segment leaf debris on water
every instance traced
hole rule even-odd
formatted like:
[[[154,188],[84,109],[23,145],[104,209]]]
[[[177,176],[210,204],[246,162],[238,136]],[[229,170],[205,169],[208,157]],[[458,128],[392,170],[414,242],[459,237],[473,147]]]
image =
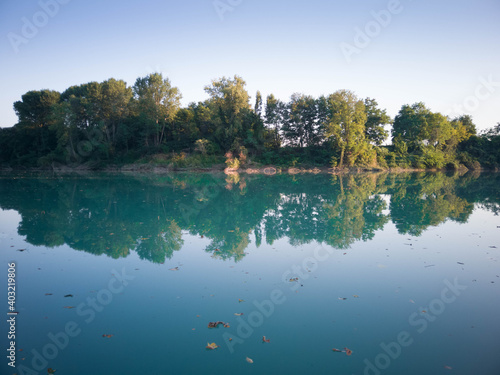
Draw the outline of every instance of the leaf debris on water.
[[[206,349],[213,350],[218,348],[219,346],[217,344],[213,342],[214,343],[207,343]]]

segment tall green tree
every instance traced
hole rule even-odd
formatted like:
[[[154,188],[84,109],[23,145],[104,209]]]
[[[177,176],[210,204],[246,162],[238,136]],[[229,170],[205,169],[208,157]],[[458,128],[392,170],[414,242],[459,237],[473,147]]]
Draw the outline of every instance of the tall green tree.
[[[297,146],[301,148],[304,147],[317,145],[321,139],[320,132],[320,125],[318,121],[317,101],[311,96],[295,93],[288,104],[286,114],[284,118],[283,129],[283,133],[288,145]]]
[[[49,90],[42,90],[40,91],[30,91],[23,95],[21,101],[14,102],[14,109],[18,117],[19,121],[17,125],[19,135],[23,134],[22,138],[19,142],[16,152],[19,157],[26,157],[31,156],[34,158],[39,158],[48,154],[56,147],[57,141],[55,133],[51,130],[51,126],[54,122],[53,111],[60,99],[60,92]]]
[[[213,119],[215,126],[215,137],[221,148],[225,151],[230,150],[233,144],[244,137],[242,133],[243,128],[242,123],[243,111],[249,109],[249,95],[245,88],[246,82],[240,77],[235,75],[233,79],[223,77],[217,80],[213,80],[211,84],[205,87],[205,91],[210,95],[209,104],[212,109]]]
[[[172,86],[170,80],[166,78],[160,73],[152,73],[145,77],[137,79],[133,87],[133,90],[142,122],[144,126],[144,140],[146,146],[153,145],[156,149],[161,145],[165,138],[167,127],[171,124],[175,117],[176,113],[180,107],[180,101],[182,97],[178,88]]]
[[[332,94],[328,98],[328,121],[326,125],[326,137],[331,139],[336,146],[340,151],[340,156],[339,167],[342,168],[345,162],[346,166],[351,166],[356,162],[359,157],[361,152],[366,148],[365,131],[365,125],[367,117],[364,102],[355,95],[352,91],[344,90],[339,90]]]
[[[418,149],[421,145],[423,140],[424,140],[427,129],[427,122],[430,111],[426,108],[424,103],[420,102],[412,105],[404,105],[399,112],[394,121],[392,135],[394,144],[396,138],[400,141],[405,142],[408,146],[408,150],[412,152]]]
[[[388,131],[385,130],[384,126],[392,123],[391,118],[387,115],[386,110],[379,109],[376,99],[366,98],[364,101],[365,107],[365,111],[367,116],[367,120],[365,126],[365,136],[368,141],[377,146],[380,146],[387,139],[388,135]]]
[[[99,101],[100,107],[100,116],[104,124],[104,130],[109,147],[112,152],[114,152],[117,140],[117,135],[120,127],[124,126],[124,123],[129,114],[129,103],[132,97],[132,91],[123,80],[116,80],[112,78],[101,83],[101,89]]]
[[[256,92],[256,97],[255,102],[254,111],[257,116],[261,117],[262,113],[262,106],[263,102],[261,93],[259,91]]]
[[[283,114],[285,105],[279,99],[275,98],[273,94],[269,94],[266,99],[265,118],[265,123],[272,135],[271,140],[272,138],[271,144],[273,148],[279,148],[281,145],[281,137],[280,133],[283,122]]]

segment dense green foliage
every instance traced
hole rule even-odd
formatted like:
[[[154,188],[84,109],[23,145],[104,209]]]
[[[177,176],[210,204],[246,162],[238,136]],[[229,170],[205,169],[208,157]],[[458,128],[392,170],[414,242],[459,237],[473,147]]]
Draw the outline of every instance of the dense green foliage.
[[[26,92],[13,106],[20,120],[14,127],[0,129],[0,166],[52,168],[62,166],[95,168],[139,162],[158,162],[175,167],[208,167],[214,164],[224,165],[224,155],[231,167],[241,166],[250,161],[281,166],[312,165],[316,166],[386,168],[458,168],[462,165],[471,168],[485,167],[494,168],[500,166],[499,139],[499,125],[479,136],[470,115],[452,119],[427,109],[423,103],[404,105],[393,121],[373,98],[359,99],[352,91],[342,90],[317,98],[299,93],[293,94],[288,102],[282,102],[271,94],[264,99],[259,91],[252,106],[242,77],[216,79],[204,88],[209,99],[181,108],[181,91],[161,74],[155,73],[138,79],[131,88],[122,80],[112,79],[73,86],[61,93],[48,90]],[[392,146],[384,146],[390,132],[385,127],[392,125]]]

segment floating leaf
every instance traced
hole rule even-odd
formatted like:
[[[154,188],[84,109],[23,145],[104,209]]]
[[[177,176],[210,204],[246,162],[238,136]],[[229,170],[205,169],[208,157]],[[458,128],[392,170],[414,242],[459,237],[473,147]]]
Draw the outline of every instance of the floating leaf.
[[[359,298],[359,296],[357,295],[353,295],[354,298]]]
[[[179,269],[179,267],[175,267],[168,270],[172,271],[178,271]]]
[[[106,338],[110,338],[114,335],[110,334],[103,334],[102,337]]]
[[[255,362],[251,359],[252,358],[246,357],[246,360],[247,362],[252,364],[253,363]]]
[[[244,313],[234,313],[235,316],[239,316],[244,315]]]
[[[220,325],[224,325],[222,326],[226,328],[230,328],[230,327],[229,323],[227,323],[220,321],[216,321],[218,322],[209,322],[208,324],[208,328],[217,328],[219,324]]]
[[[64,306],[64,308],[71,309],[75,308],[75,306]]]
[[[218,348],[218,345],[215,343],[207,343],[206,349],[208,349],[213,350]]]
[[[63,297],[73,297],[73,295],[72,294],[68,294]]]
[[[264,343],[270,343],[270,339],[267,339],[265,335],[264,337],[263,335],[262,340]]]
[[[56,370],[52,368],[48,368],[47,371],[48,374],[53,374],[57,371]]]
[[[348,349],[349,348],[344,348],[345,350],[346,355],[349,356],[352,354],[352,350]]]
[[[52,293],[45,293],[46,296],[53,295]]]
[[[238,301],[239,303],[244,302],[246,301],[242,299],[238,299]]]

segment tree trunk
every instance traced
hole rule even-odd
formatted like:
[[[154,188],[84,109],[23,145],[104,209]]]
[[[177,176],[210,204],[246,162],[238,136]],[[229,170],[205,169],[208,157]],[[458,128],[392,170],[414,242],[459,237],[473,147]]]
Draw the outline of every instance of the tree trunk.
[[[341,155],[340,159],[339,168],[342,168],[343,167],[343,163],[344,155],[345,147],[342,147],[341,150]]]

